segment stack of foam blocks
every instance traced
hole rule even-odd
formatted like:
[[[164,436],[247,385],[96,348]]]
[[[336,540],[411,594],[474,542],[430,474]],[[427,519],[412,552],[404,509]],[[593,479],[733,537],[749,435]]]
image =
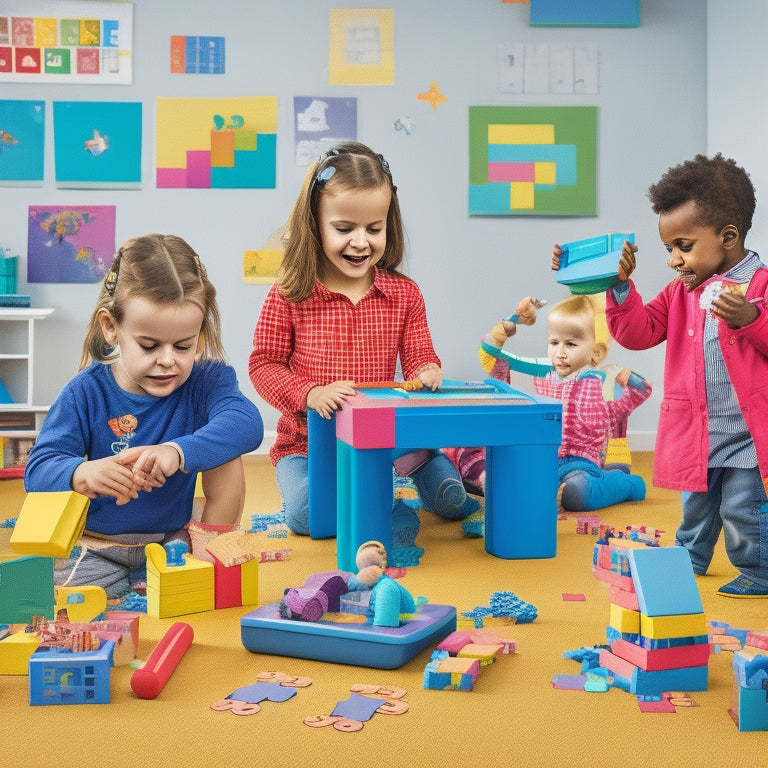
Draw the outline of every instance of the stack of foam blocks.
[[[624,539],[610,539],[596,544],[593,565],[594,576],[610,585],[610,619],[606,634],[611,649],[600,649],[600,666],[609,670],[614,676],[613,685],[638,696],[658,696],[667,691],[702,691],[708,688],[708,664],[710,649],[706,620],[688,552],[682,547],[655,547]]]

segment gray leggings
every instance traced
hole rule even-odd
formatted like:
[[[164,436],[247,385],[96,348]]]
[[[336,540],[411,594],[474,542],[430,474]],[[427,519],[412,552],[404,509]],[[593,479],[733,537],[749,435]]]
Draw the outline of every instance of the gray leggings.
[[[101,587],[105,590],[107,599],[119,599],[127,595],[131,590],[131,581],[145,578],[146,566],[145,545],[153,541],[164,545],[173,540],[183,540],[189,545],[188,533],[185,529],[168,534],[121,536],[119,545],[96,549],[82,545],[82,554],[78,557],[63,561],[56,561],[54,576],[54,585],[81,586],[92,585]],[[137,542],[131,544],[131,537]]]

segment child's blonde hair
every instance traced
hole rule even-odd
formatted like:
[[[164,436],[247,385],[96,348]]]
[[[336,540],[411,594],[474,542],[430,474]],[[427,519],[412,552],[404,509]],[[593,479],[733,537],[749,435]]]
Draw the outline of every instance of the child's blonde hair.
[[[317,216],[319,200],[322,195],[332,195],[340,191],[377,189],[383,186],[390,188],[392,194],[386,222],[386,248],[376,267],[396,274],[404,256],[404,233],[399,205],[389,166],[385,159],[360,142],[340,142],[318,158],[307,171],[299,196],[289,216],[284,236],[285,250],[281,266],[279,280],[281,293],[290,301],[299,302],[311,295],[318,273],[318,265],[323,257],[320,229]]]
[[[594,338],[591,365],[596,366],[603,362],[607,354],[611,339],[608,329],[605,314],[605,294],[600,294],[584,294],[574,295],[559,302],[552,307],[548,316],[548,320],[553,317],[560,317],[581,326],[586,334]]]
[[[199,359],[225,361],[225,355],[221,338],[219,309],[216,300],[216,292],[198,255],[182,238],[172,235],[148,234],[128,240],[120,247],[102,284],[101,291],[91,317],[83,348],[80,370],[94,361],[111,362],[120,354],[105,341],[99,320],[101,312],[108,312],[119,326],[123,322],[127,300],[136,297],[141,297],[160,305],[191,303],[199,308],[203,315],[197,350]]]

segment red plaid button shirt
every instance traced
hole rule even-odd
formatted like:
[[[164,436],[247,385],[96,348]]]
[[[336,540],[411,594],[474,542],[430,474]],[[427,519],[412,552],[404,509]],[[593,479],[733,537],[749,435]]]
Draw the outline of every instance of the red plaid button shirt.
[[[399,355],[404,379],[414,379],[425,367],[441,364],[433,348],[423,297],[417,285],[406,277],[387,273],[377,269],[371,290],[355,306],[344,295],[330,291],[317,281],[312,294],[301,302],[290,302],[281,295],[277,283],[271,287],[264,301],[254,334],[254,347],[249,359],[249,373],[256,390],[263,399],[281,412],[277,427],[277,438],[270,452],[272,463],[289,454],[307,455],[306,396],[313,387],[341,380],[364,381],[385,381],[394,379]]]

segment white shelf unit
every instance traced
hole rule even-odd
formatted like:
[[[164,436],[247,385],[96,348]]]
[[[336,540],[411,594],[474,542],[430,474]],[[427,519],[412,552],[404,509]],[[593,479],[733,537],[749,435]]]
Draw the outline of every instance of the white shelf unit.
[[[20,308],[0,307],[0,379],[13,402],[0,404],[0,436],[3,453],[16,459],[0,460],[0,478],[20,476],[23,472],[23,464],[18,464],[18,455],[27,451],[37,434],[48,410],[48,406],[34,404],[34,341],[36,321],[46,319],[55,311],[50,308]]]

